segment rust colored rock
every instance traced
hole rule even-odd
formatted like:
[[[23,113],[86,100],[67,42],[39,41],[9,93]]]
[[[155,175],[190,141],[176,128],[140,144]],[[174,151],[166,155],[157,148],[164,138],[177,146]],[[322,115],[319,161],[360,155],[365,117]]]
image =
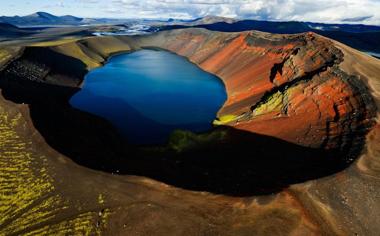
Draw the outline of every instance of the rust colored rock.
[[[339,69],[339,65],[343,60],[343,53],[329,40],[313,33],[294,35],[274,35],[257,32],[248,32],[228,34],[222,33],[212,33],[202,30],[185,30],[163,33],[166,39],[160,46],[188,58],[203,69],[219,76],[225,84],[228,96],[228,100],[218,113],[219,117],[227,115],[234,115],[240,117],[227,125],[243,130],[279,138],[299,145],[316,148],[322,147],[328,149],[347,149],[355,145],[368,130],[373,125],[376,107],[365,85],[356,76],[351,76]]]

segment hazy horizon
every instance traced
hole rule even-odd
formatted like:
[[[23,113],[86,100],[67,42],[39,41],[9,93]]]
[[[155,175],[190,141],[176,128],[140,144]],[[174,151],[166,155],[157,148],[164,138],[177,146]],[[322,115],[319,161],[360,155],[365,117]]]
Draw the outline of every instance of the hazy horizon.
[[[71,15],[86,18],[105,18],[128,19],[166,19],[170,18],[181,19],[194,19],[208,15],[242,19],[268,20],[271,21],[297,21],[327,23],[348,23],[374,25],[380,25],[380,0],[338,0],[334,1],[320,0],[313,1],[301,0],[274,0],[268,1],[260,0],[256,1],[252,0],[145,0],[138,1],[126,0],[69,0],[53,2],[48,0],[15,0],[10,3],[4,5],[0,10],[0,15],[7,16],[23,16],[32,14],[36,12],[47,12],[51,14],[60,16],[65,15]]]

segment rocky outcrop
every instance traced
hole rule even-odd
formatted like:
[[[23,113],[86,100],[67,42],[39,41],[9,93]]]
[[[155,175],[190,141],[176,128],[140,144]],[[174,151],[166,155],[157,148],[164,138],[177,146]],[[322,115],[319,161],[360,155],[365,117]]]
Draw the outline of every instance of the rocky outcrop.
[[[12,60],[7,59],[1,72],[0,125],[0,234],[47,233],[125,235],[340,235],[354,234],[373,235],[378,231],[378,176],[378,125],[366,135],[375,122],[380,88],[377,77],[380,72],[379,62],[342,45],[314,34],[286,35],[274,35],[257,32],[223,33],[194,29],[161,32],[150,36],[88,38],[65,44],[49,42],[49,46],[26,47]],[[143,47],[156,47],[172,51],[187,58],[202,68],[219,76],[226,85],[228,99],[218,114],[217,128],[213,132],[198,135],[177,130],[167,147],[135,148],[120,139],[116,132],[106,121],[70,107],[67,100],[80,88],[83,76],[88,70],[102,65],[110,55],[124,51],[138,50]],[[360,155],[359,161],[350,165]]]

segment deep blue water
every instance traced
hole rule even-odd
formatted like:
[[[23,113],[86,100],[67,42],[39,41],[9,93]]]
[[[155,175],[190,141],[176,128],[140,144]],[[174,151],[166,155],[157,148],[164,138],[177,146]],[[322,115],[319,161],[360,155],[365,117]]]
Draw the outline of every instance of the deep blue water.
[[[194,132],[200,132],[209,130],[217,112],[226,100],[226,94],[224,85],[217,77],[204,71],[184,58],[169,52],[143,49],[139,51],[127,54],[122,54],[112,57],[105,66],[91,71],[86,75],[83,88],[71,98],[70,102],[73,107],[102,117],[110,121],[132,144],[156,144],[166,142],[171,132],[176,129],[190,130]]]

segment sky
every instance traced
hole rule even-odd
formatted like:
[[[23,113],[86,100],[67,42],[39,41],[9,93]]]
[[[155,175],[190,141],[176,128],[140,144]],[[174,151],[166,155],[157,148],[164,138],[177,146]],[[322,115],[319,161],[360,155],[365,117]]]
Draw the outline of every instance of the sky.
[[[286,21],[292,20],[331,23],[354,23],[380,25],[380,0],[137,0],[30,0],[1,0],[0,14],[9,16],[16,15],[27,15],[37,11],[45,11],[57,15],[65,15],[69,14],[81,17],[95,17],[100,18],[104,17],[117,18],[158,18],[162,19],[171,18],[193,19],[207,15],[213,15],[246,19]]]

